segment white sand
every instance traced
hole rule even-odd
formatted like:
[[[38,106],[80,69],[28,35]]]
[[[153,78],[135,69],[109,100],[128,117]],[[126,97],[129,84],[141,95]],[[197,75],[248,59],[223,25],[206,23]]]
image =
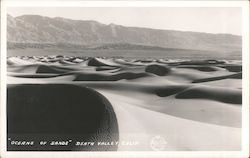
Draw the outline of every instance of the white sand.
[[[127,141],[136,140],[141,143],[137,146],[128,146],[120,145],[118,150],[152,150],[148,142],[150,142],[153,137],[159,135],[163,137],[167,142],[165,150],[232,150],[240,150],[240,146],[241,128],[236,128],[230,127],[204,123],[181,118],[145,109],[140,107],[135,104],[127,103],[125,97],[123,100],[116,95],[112,93],[103,91],[98,91],[100,92],[109,99],[114,108],[117,115],[121,141]],[[140,101],[137,102],[140,104]]]

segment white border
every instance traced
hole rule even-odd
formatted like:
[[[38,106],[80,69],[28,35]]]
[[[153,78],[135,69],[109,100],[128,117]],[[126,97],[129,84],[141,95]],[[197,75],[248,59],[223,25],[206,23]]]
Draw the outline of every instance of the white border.
[[[1,129],[1,138],[0,136],[1,144],[1,152],[0,157],[15,157],[19,158],[36,157],[38,158],[43,157],[82,157],[238,157],[249,157],[249,2],[247,1],[28,1],[11,1],[3,0],[1,3],[1,80],[1,99],[0,97],[1,105]],[[243,75],[243,95],[242,118],[242,151],[212,151],[206,152],[197,151],[187,152],[179,151],[171,152],[173,151],[159,152],[120,152],[12,152],[6,151],[6,105],[6,82],[6,34],[6,17],[7,13],[6,11],[7,7],[242,7],[242,39]]]

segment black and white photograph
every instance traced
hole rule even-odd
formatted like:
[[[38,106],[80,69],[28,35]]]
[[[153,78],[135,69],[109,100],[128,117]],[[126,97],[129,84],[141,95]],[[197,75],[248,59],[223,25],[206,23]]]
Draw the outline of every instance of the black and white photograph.
[[[166,156],[168,152],[240,152],[246,149],[245,133],[247,128],[244,111],[249,108],[247,98],[249,84],[248,71],[244,65],[248,63],[244,53],[249,54],[243,36],[249,37],[249,32],[244,32],[243,20],[245,16],[243,4],[227,6],[218,5],[186,6],[176,6],[160,5],[156,2],[153,6],[105,5],[88,6],[81,3],[77,5],[33,5],[12,5],[5,7],[6,37],[5,42],[6,52],[1,61],[5,61],[5,80],[5,116],[5,134],[4,141],[6,153],[33,152],[42,153],[47,152],[58,153],[62,152],[79,154],[105,152],[111,153],[128,152],[148,152],[153,153],[164,152]]]

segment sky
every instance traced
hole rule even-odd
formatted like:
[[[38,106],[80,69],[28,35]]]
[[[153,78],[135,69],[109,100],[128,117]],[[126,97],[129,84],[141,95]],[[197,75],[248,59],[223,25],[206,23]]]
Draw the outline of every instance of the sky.
[[[78,20],[94,20],[106,24],[114,23],[115,24],[127,26],[145,27],[149,28],[169,30],[192,31],[196,32],[217,33],[225,33],[230,34],[241,35],[242,27],[242,17],[241,8],[233,7],[222,7],[218,8],[212,7],[202,8],[198,7],[194,8],[188,7],[156,7],[132,7],[126,8],[112,7],[114,8],[102,7],[100,8],[94,7],[30,7],[8,7],[7,12],[14,17],[29,14],[39,15],[51,17],[61,17],[73,19]]]

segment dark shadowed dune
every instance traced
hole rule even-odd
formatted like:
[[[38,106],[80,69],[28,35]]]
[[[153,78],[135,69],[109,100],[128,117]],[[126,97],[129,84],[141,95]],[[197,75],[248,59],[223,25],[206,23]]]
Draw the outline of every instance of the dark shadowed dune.
[[[235,79],[242,79],[242,72],[238,73],[237,73],[230,76],[230,78]]]
[[[242,70],[242,66],[240,65],[221,65],[220,67],[224,68],[231,72],[241,72]]]
[[[139,78],[153,76],[147,73],[139,73],[127,72],[123,72],[125,73],[120,73],[109,75],[111,74],[107,74],[89,73],[80,73],[76,74],[76,79],[75,77],[74,81],[116,81],[124,79],[131,80],[131,79],[135,79]]]
[[[149,60],[145,59],[143,60],[135,60],[135,62],[148,63],[150,63],[155,62],[151,59],[147,59]]]
[[[239,90],[232,89],[226,88],[214,88],[202,86],[203,87],[192,87],[187,89],[176,95],[176,98],[181,99],[192,99],[196,98],[205,99],[209,99],[218,101],[226,103],[235,104],[241,104],[242,102],[242,92]]]
[[[38,67],[36,73],[47,73],[60,74],[76,70],[71,68],[66,67],[52,66],[45,65],[41,65],[39,66]]]
[[[15,63],[9,60],[7,60],[7,65],[11,66],[9,65],[15,65]]]
[[[241,104],[242,102],[242,94],[240,90],[233,89],[227,88],[210,87],[206,86],[199,86],[199,87],[188,85],[168,85],[170,86],[162,87],[152,87],[154,90],[153,94],[154,92],[157,96],[161,97],[165,97],[170,96],[176,94],[176,98],[181,99],[208,99],[221,102],[235,104]]]
[[[145,66],[136,66],[132,65],[134,66],[130,65],[132,66],[126,66],[118,68],[110,73],[119,73],[128,72],[141,73],[141,72],[145,73]]]
[[[71,61],[60,60],[59,63],[61,64],[68,65],[72,65],[77,64]]]
[[[113,70],[118,69],[115,67],[106,66],[102,66],[100,67],[96,67],[96,71],[100,71]]]
[[[190,86],[180,85],[176,86],[170,85],[166,87],[160,87],[156,89],[155,90],[156,95],[160,97],[166,97],[172,95],[173,95],[180,92],[189,87]]]
[[[87,88],[64,84],[48,84],[44,85],[34,84],[24,84],[22,85],[8,85],[7,98],[7,119],[8,129],[7,127],[8,137],[15,139],[24,139],[26,138],[36,140],[36,142],[44,140],[66,140],[71,139],[72,141],[71,145],[67,146],[40,146],[37,144],[33,146],[8,146],[8,150],[53,150],[51,151],[60,150],[91,150],[96,151],[117,150],[117,145],[111,146],[86,146],[82,147],[73,145],[75,140],[90,141],[103,141],[107,142],[112,141],[118,141],[118,126],[115,113],[114,112],[112,106],[106,98],[94,90]]]
[[[208,65],[221,64],[225,64],[225,61],[213,60],[192,60],[190,61],[185,61],[178,63],[181,65]]]
[[[8,66],[8,72],[12,72],[23,73],[30,73],[35,74],[37,70],[37,68],[40,66],[37,64],[34,64],[30,65],[18,65]]]
[[[242,79],[242,73],[235,73],[237,74],[227,75],[221,76],[208,78],[200,79],[198,79],[191,82],[193,83],[199,83],[213,81],[226,79],[230,78],[237,79]]]
[[[188,68],[197,70],[201,71],[208,72],[218,71],[219,69],[220,68],[209,66],[180,66],[177,68]]]
[[[104,63],[100,61],[96,58],[92,58],[88,60],[88,66],[111,66],[111,65]]]
[[[150,65],[146,67],[145,70],[147,72],[155,74],[159,76],[164,76],[170,73],[171,71],[171,69],[166,67],[167,66],[157,65]]]
[[[51,78],[59,76],[56,74],[49,74],[51,73],[48,74],[44,73],[40,74],[36,74],[24,73],[8,73],[9,76],[23,78],[38,78],[36,79],[43,78]]]
[[[39,73],[56,74],[60,74],[73,71],[79,70],[79,68],[71,67],[60,66],[52,65],[35,64],[32,64],[28,65],[21,65],[9,66],[8,69],[9,72],[27,73],[34,73],[32,74]]]

